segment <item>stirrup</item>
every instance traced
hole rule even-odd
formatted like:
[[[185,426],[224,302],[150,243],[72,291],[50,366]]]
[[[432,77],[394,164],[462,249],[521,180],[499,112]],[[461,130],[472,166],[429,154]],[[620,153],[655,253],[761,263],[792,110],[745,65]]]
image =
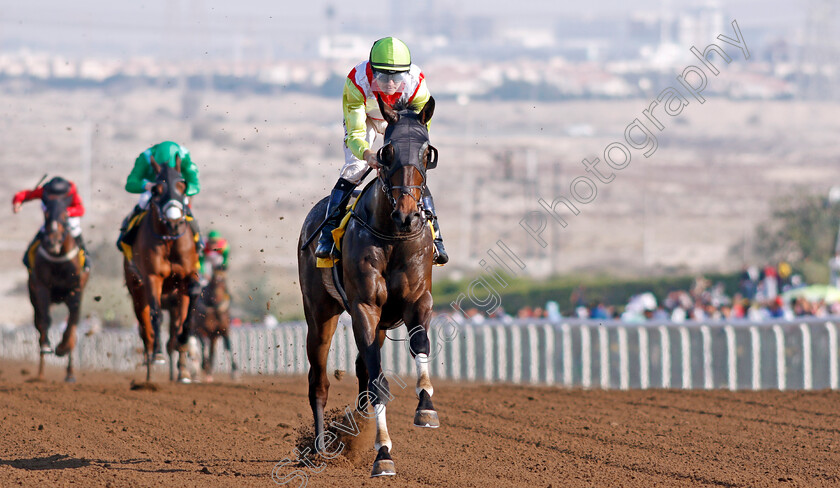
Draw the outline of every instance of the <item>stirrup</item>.
[[[322,252],[320,257],[317,247],[315,253],[316,258],[323,259],[340,259],[340,253],[332,241],[330,247],[325,256]]]
[[[324,240],[319,239],[318,245],[316,247],[315,254],[316,258],[325,259],[333,257],[333,252],[335,249],[334,241],[333,243],[331,239],[329,242],[329,250],[324,251],[323,247],[325,247],[328,243]]]

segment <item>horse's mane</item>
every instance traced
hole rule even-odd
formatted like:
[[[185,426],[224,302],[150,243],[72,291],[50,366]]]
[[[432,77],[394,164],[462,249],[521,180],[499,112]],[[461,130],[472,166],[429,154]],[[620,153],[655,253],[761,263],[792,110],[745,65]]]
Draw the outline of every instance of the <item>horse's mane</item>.
[[[408,102],[408,101],[400,99],[401,100],[396,101],[392,107],[393,110],[397,112],[401,112],[409,110],[410,106]]]
[[[392,107],[393,110],[398,113],[402,116],[406,116],[410,118],[414,118],[418,115],[415,111],[411,106],[409,102],[404,100],[398,100]]]

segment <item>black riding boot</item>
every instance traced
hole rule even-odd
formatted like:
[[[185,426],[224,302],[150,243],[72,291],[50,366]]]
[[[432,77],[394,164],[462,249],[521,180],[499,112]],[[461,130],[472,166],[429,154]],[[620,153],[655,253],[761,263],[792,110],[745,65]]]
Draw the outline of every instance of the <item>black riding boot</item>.
[[[31,242],[27,245],[22,261],[24,265],[25,265],[27,269],[31,269],[29,259],[29,252],[32,247],[41,237],[41,231],[39,231],[33,238]]]
[[[84,257],[84,263],[83,267],[85,271],[89,271],[91,266],[91,256],[87,250],[84,241],[83,236],[80,234],[74,238],[78,247],[80,248],[83,253]]]
[[[435,257],[435,264],[440,265],[446,264],[449,260],[449,258],[444,246],[441,232],[435,210],[432,196],[427,190],[423,197],[422,203],[428,214],[427,218],[431,221],[435,235],[434,242],[436,256]]]
[[[137,204],[128,216],[124,218],[120,228],[120,232],[116,245],[117,248],[122,254],[123,250],[121,244],[124,238],[129,224],[134,217],[143,210]]]
[[[332,232],[340,223],[341,213],[335,210],[340,206],[342,200],[356,187],[350,181],[340,178],[332,191],[330,195],[326,212],[326,222],[322,229],[315,253],[316,258],[328,258],[332,256],[334,246]]]

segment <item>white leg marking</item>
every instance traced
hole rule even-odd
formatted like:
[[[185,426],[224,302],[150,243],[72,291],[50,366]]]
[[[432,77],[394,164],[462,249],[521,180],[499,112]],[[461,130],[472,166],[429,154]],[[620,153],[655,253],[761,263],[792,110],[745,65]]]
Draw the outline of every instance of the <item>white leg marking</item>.
[[[417,371],[417,376],[418,378],[416,388],[416,395],[419,397],[421,390],[426,390],[430,397],[433,395],[433,388],[430,380],[429,367],[429,361],[428,356],[424,353],[420,353],[415,356],[415,360]]]
[[[386,421],[386,406],[382,404],[375,404],[376,426],[377,432],[376,430],[375,450],[378,451],[383,446],[388,447],[390,453],[392,448],[392,444],[388,433]]]

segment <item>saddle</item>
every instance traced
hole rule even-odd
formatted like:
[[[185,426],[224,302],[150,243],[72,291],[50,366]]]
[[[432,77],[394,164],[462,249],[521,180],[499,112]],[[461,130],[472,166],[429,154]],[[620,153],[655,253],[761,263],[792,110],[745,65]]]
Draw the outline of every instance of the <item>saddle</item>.
[[[352,213],[361,196],[370,186],[370,182],[363,190],[354,190],[350,199],[345,207],[340,211],[340,223],[332,232],[333,239],[337,250],[341,251],[341,245],[344,234]],[[316,266],[319,268],[332,268],[339,260],[339,258],[317,258]]]
[[[368,189],[372,187],[376,180],[372,180],[361,191],[355,190],[344,209],[342,209],[340,223],[332,232],[334,243],[337,250],[341,251],[342,240],[345,234],[348,223],[354,213],[355,208],[361,197]],[[333,268],[340,258],[331,258],[317,258],[316,268]],[[431,221],[426,221],[434,238],[435,232]]]
[[[120,243],[123,253],[128,261],[131,261],[133,256],[133,245],[140,223],[148,212],[149,211],[143,211],[132,217],[127,226],[123,239]]]
[[[120,246],[124,255],[129,262],[131,262],[133,257],[133,245],[137,235],[137,232],[143,219],[149,211],[147,210],[143,210],[131,218],[126,228],[123,238],[120,242]],[[193,220],[193,216],[187,215],[186,219],[188,222]],[[197,243],[200,237],[198,234],[194,234],[194,239]],[[198,269],[200,265],[198,260],[196,260],[196,268]]]

